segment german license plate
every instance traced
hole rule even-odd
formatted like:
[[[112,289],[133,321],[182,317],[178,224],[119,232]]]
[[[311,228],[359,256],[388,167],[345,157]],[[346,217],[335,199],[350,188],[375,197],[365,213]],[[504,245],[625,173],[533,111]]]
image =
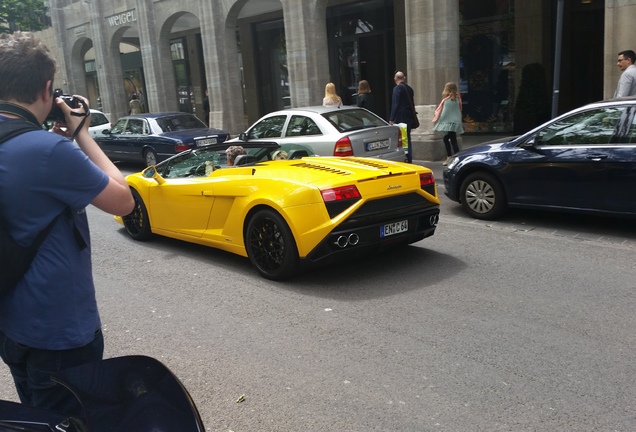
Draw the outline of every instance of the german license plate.
[[[397,222],[388,224],[381,226],[380,237],[385,237],[404,232],[408,231],[408,220],[405,220]]]
[[[196,143],[197,146],[208,146],[206,145],[216,144],[217,140],[216,138],[207,138],[209,139],[205,139],[197,140]]]
[[[382,141],[378,141],[370,142],[366,143],[366,149],[367,151],[371,151],[389,148],[389,140],[380,140]]]

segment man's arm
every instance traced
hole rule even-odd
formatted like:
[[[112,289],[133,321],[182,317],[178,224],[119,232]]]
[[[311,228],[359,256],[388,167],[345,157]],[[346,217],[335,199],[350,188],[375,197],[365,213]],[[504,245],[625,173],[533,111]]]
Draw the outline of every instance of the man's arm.
[[[621,76],[618,83],[616,91],[614,97],[623,97],[628,96],[631,88],[633,84],[635,78],[634,78],[633,74],[629,74],[624,72]]]
[[[391,111],[389,119],[389,124],[393,124],[397,116],[397,112],[399,101],[399,86],[396,85],[393,90],[392,93],[392,98]]]

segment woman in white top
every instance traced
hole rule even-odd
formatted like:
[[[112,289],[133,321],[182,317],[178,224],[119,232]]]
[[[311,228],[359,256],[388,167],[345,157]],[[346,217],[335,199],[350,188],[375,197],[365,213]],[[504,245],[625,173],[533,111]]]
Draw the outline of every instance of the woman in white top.
[[[338,96],[336,92],[334,83],[331,82],[326,85],[325,90],[325,96],[323,100],[323,106],[332,107],[330,106],[339,107],[342,105],[342,99]]]

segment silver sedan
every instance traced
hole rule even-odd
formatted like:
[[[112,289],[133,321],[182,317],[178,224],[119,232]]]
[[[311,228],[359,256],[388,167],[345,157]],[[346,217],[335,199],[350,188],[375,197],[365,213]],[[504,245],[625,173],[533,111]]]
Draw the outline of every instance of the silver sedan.
[[[269,113],[260,119],[245,132],[238,136],[241,141],[272,141],[280,144],[298,144],[310,147],[317,156],[350,156],[379,158],[402,162],[406,160],[399,127],[390,125],[381,118],[367,110],[351,106],[333,107],[314,106],[310,107],[288,109]]]

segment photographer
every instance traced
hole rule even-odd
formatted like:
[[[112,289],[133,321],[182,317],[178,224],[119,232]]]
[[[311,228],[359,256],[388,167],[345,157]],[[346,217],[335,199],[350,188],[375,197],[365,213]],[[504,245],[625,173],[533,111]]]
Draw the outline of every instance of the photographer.
[[[56,65],[47,48],[29,32],[0,35],[0,125],[20,117],[39,127],[0,143],[0,216],[11,235],[20,245],[27,246],[54,220],[52,227],[25,275],[11,291],[0,299],[0,356],[9,367],[22,403],[70,414],[79,414],[80,407],[70,392],[50,380],[50,374],[59,370],[102,358],[104,345],[92,274],[89,228],[85,208],[89,203],[110,214],[125,215],[132,211],[134,204],[129,188],[120,172],[104,154],[88,133],[89,120],[86,100],[76,96],[79,108],[71,108],[64,99],[53,97],[53,79]],[[53,104],[62,111],[51,132],[40,129],[52,110]],[[70,139],[75,135],[79,148]]]

